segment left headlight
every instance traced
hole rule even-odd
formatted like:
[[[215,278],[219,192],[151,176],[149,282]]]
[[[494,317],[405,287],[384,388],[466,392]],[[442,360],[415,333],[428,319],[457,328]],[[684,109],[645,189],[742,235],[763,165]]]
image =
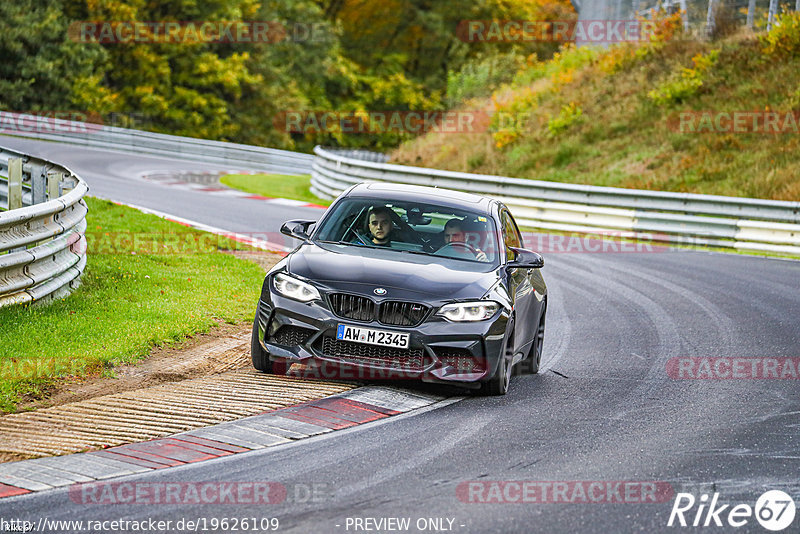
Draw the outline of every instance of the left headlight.
[[[273,280],[275,289],[282,295],[289,298],[303,302],[308,302],[316,299],[320,299],[320,295],[317,289],[312,285],[284,273],[277,273]]]
[[[475,301],[473,302],[468,302],[447,304],[441,308],[437,314],[451,321],[458,322],[473,322],[488,319],[495,315],[500,306],[498,303],[491,301]]]

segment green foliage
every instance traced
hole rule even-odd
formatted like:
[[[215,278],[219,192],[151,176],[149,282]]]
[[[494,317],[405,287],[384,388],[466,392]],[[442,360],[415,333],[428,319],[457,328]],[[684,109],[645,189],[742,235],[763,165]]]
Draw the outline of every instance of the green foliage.
[[[15,110],[58,110],[124,117],[127,112],[142,118],[138,126],[159,132],[307,150],[318,144],[387,148],[410,138],[411,134],[343,134],[339,132],[286,133],[277,119],[285,111],[404,111],[440,110],[509,80],[523,56],[549,57],[556,45],[542,42],[466,43],[454,30],[461,21],[471,19],[561,20],[574,14],[568,0],[458,0],[428,4],[404,0],[383,0],[371,3],[360,0],[171,0],[18,0],[0,5],[0,108]],[[287,31],[283,39],[268,43],[217,43],[201,41],[108,43],[78,42],[77,30],[70,36],[70,24],[82,21],[167,22],[232,21],[274,21]]]
[[[555,78],[592,64],[603,53],[602,49],[590,46],[576,47],[568,43],[560,51],[555,53],[551,59],[540,62],[536,56],[530,56],[525,66],[516,73],[512,84],[517,87],[528,85],[540,79],[549,78]]]
[[[448,72],[447,85],[447,97],[446,101],[449,108],[455,107],[458,103],[471,98],[488,96],[501,85],[511,81],[524,63],[524,58],[515,51],[490,54],[476,59],[463,65],[460,70]]]
[[[86,45],[71,41],[67,37],[68,20],[63,14],[65,1],[16,0],[12,2],[0,2],[0,109],[15,111],[67,111],[85,101],[95,102],[100,106],[108,107],[108,93],[100,84],[101,75],[98,71],[98,66],[107,56],[99,45]]]
[[[759,38],[764,46],[763,53],[768,56],[779,57],[796,57],[800,56],[800,12],[785,12],[777,17],[773,27],[770,32],[760,35]]]
[[[594,63],[604,53],[601,49],[590,47],[576,47],[568,43],[549,60],[542,62],[534,57],[529,57],[526,65],[519,70],[515,76],[512,87],[518,87],[510,97],[501,100],[496,93],[493,97],[495,112],[491,125],[496,148],[502,148],[519,140],[532,125],[531,120],[535,114],[541,100],[547,92],[556,92],[559,86],[572,82],[575,71]],[[546,125],[551,135],[556,135],[578,120],[582,112],[575,104],[569,104],[566,111],[562,110],[560,116],[553,120],[553,126]]]
[[[648,92],[648,98],[659,106],[663,106],[683,102],[689,98],[695,96],[703,86],[704,76],[716,62],[719,54],[719,50],[712,50],[707,55],[699,54],[693,58],[694,68],[683,68],[679,76],[672,76],[667,82]]]
[[[583,114],[583,110],[574,102],[573,102],[561,108],[559,115],[550,120],[547,125],[548,131],[551,137],[557,137],[571,126],[581,121]]]

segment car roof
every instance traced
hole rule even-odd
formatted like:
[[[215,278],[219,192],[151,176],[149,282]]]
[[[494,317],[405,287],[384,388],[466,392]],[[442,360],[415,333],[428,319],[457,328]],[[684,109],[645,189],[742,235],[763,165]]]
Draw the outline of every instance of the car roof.
[[[408,201],[421,203],[434,202],[448,207],[459,208],[491,214],[491,206],[494,201],[490,198],[478,195],[442,188],[430,187],[384,182],[370,182],[356,185],[348,192],[347,196],[355,198],[374,198],[382,200]]]

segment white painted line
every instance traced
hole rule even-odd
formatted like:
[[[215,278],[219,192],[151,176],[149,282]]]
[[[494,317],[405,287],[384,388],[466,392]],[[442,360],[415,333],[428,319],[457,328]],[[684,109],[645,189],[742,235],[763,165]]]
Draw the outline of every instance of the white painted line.
[[[23,478],[30,481],[37,482],[53,487],[67,485],[77,482],[84,481],[89,481],[93,479],[84,478],[84,480],[73,480],[73,476],[66,477],[73,474],[59,473],[54,470],[41,467],[37,468],[32,466],[28,466],[25,462],[15,462],[7,465],[15,467],[12,469],[5,470],[8,476]]]
[[[128,471],[134,473],[144,472],[149,470],[150,468],[127,462],[121,460],[117,460],[103,456],[98,455],[93,452],[91,452],[81,455],[90,461],[103,466],[121,471]],[[100,478],[110,478],[105,476]]]
[[[0,474],[0,483],[2,483],[13,486],[31,491],[40,491],[54,488],[54,486],[12,475]]]
[[[436,399],[424,398],[404,391],[391,389],[378,386],[367,386],[365,387],[356,389],[340,393],[334,396],[341,398],[348,398],[357,401],[400,412],[405,412],[423,407],[438,401]]]
[[[272,198],[269,203],[291,206],[304,206],[308,204],[307,202],[290,199],[276,198]]]
[[[199,429],[186,434],[193,436],[213,440],[254,450],[266,447],[266,445],[243,439],[237,436],[234,436],[227,432],[216,427],[207,427],[209,428]]]
[[[283,429],[303,433],[310,436],[331,432],[334,430],[333,429],[320,426],[310,423],[288,418],[275,414],[269,414],[264,416],[265,418],[269,417],[267,424]]]
[[[274,425],[269,424],[269,422],[256,418],[249,418],[251,419],[237,421],[235,426],[243,428],[289,439],[302,439],[311,435],[306,433],[301,433],[294,431],[280,428]]]
[[[146,214],[154,215],[164,219],[179,223],[199,230],[226,237],[234,240],[264,250],[269,251],[290,252],[292,249],[283,245],[255,238],[242,234],[225,230],[199,222],[140,206],[107,199],[115,204],[122,205],[138,210]]]

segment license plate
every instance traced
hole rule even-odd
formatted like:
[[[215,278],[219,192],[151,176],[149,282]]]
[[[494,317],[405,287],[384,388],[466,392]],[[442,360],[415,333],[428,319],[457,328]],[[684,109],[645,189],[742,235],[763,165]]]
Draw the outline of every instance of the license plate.
[[[337,339],[347,341],[406,349],[409,345],[410,334],[406,333],[402,333],[358,327],[349,325],[339,324],[337,330]]]

